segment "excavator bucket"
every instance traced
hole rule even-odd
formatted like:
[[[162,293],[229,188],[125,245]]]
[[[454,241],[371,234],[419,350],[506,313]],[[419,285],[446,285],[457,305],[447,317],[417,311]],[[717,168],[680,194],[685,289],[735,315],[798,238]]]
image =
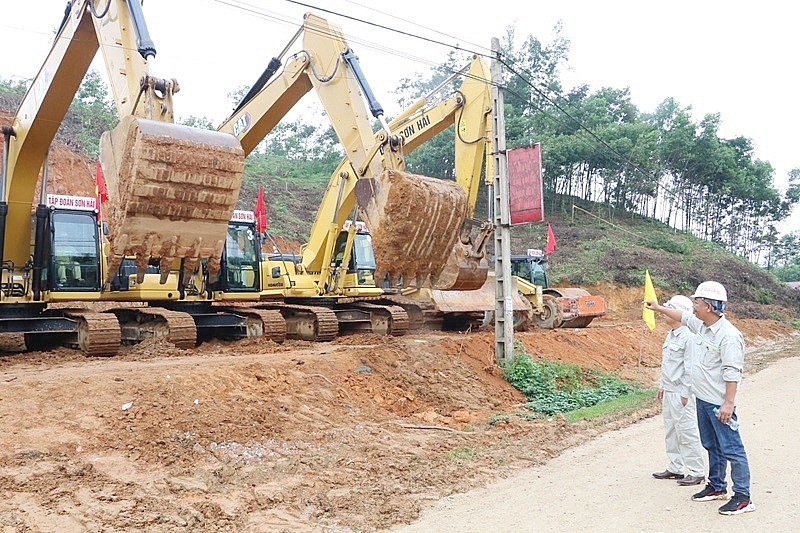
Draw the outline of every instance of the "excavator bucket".
[[[111,131],[102,135],[100,159],[108,190],[108,202],[103,204],[102,215],[109,225],[110,257],[107,281],[113,278],[122,259],[126,256],[136,255],[140,280],[151,258],[158,258],[164,272],[169,270],[174,260],[183,259],[184,273],[192,274],[200,260],[206,257],[211,275],[217,273],[229,221],[239,194],[244,166],[244,153],[237,139],[231,135],[165,122],[127,116]],[[162,283],[167,280],[162,274]]]
[[[360,179],[355,187],[357,203],[371,233],[377,267],[375,279],[382,280],[388,275],[390,284],[395,285],[400,277],[405,286],[434,287],[440,290],[454,290],[462,287],[479,288],[485,280],[485,271],[481,279],[480,261],[465,254],[459,236],[468,212],[468,200],[463,190],[457,183],[408,173],[386,167],[377,178]]]
[[[454,245],[444,268],[432,288],[441,291],[470,291],[480,289],[486,280],[489,269],[488,261],[484,256],[472,257],[472,244],[466,244],[458,240]]]

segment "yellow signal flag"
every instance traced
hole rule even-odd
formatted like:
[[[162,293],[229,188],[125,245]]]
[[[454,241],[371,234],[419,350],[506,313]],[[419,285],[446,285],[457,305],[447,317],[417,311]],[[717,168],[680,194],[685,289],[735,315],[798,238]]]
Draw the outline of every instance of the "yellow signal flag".
[[[646,268],[645,275],[644,301],[656,301],[657,297],[652,282],[649,272]],[[651,331],[655,328],[655,312],[643,305],[643,320]]]

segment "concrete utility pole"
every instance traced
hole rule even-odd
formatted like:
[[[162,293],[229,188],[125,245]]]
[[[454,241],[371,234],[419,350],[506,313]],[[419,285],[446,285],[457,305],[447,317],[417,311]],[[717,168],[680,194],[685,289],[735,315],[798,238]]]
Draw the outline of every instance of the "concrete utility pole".
[[[511,274],[510,249],[510,211],[508,169],[507,165],[503,93],[501,89],[502,81],[502,66],[499,60],[500,47],[498,38],[492,38],[491,43],[494,58],[491,65],[492,85],[493,150],[495,175],[493,181],[493,215],[495,227],[495,266],[496,288],[495,325],[495,358],[499,363],[513,356],[513,292],[515,288]]]

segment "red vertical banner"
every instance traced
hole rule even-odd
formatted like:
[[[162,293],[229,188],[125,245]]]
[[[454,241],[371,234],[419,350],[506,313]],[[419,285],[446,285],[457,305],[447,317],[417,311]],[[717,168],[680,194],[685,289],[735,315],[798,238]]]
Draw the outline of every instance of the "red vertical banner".
[[[544,221],[543,191],[541,159],[541,144],[537,143],[531,146],[512,149],[507,151],[507,160],[509,184],[509,196],[511,219],[511,225]]]
[[[102,172],[101,166],[98,162],[96,165],[95,177],[96,185],[95,189],[96,195],[98,201],[98,205],[108,199],[108,195],[107,190]]]
[[[256,220],[256,230],[260,233],[265,233],[267,226],[267,220],[265,203],[264,201],[263,188],[260,184],[259,187],[254,213]]]
[[[95,190],[96,204],[95,204],[98,214],[98,220],[102,219],[101,206],[104,201],[108,200],[108,195],[100,163],[96,163],[95,176]]]
[[[546,241],[545,252],[544,252],[546,257],[550,255],[551,253],[555,251],[556,245],[556,240],[550,224],[548,222],[547,227]]]

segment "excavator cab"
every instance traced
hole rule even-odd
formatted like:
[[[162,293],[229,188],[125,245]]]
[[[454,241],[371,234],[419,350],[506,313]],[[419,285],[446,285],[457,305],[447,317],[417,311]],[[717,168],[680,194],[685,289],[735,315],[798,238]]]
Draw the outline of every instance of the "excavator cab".
[[[100,260],[100,244],[98,236],[96,215],[94,211],[82,210],[54,210],[49,215],[49,235],[50,261],[45,276],[45,282],[49,281],[50,290],[64,292],[98,291],[101,285]]]
[[[545,289],[548,288],[547,274],[545,266],[546,260],[541,250],[530,249],[527,255],[511,255],[511,271],[512,275],[516,276],[533,284],[541,287]]]
[[[260,245],[254,222],[232,220],[229,224],[221,265],[219,280],[221,285],[220,289],[226,292],[258,292],[260,288]]]
[[[355,284],[347,284],[347,286],[374,286],[374,275],[376,268],[376,262],[372,244],[372,238],[367,230],[359,230],[353,236],[349,259],[346,264],[347,268],[344,275],[354,276]],[[332,261],[332,270],[337,271],[342,266],[346,254],[349,235],[349,231],[341,231],[336,241]]]

